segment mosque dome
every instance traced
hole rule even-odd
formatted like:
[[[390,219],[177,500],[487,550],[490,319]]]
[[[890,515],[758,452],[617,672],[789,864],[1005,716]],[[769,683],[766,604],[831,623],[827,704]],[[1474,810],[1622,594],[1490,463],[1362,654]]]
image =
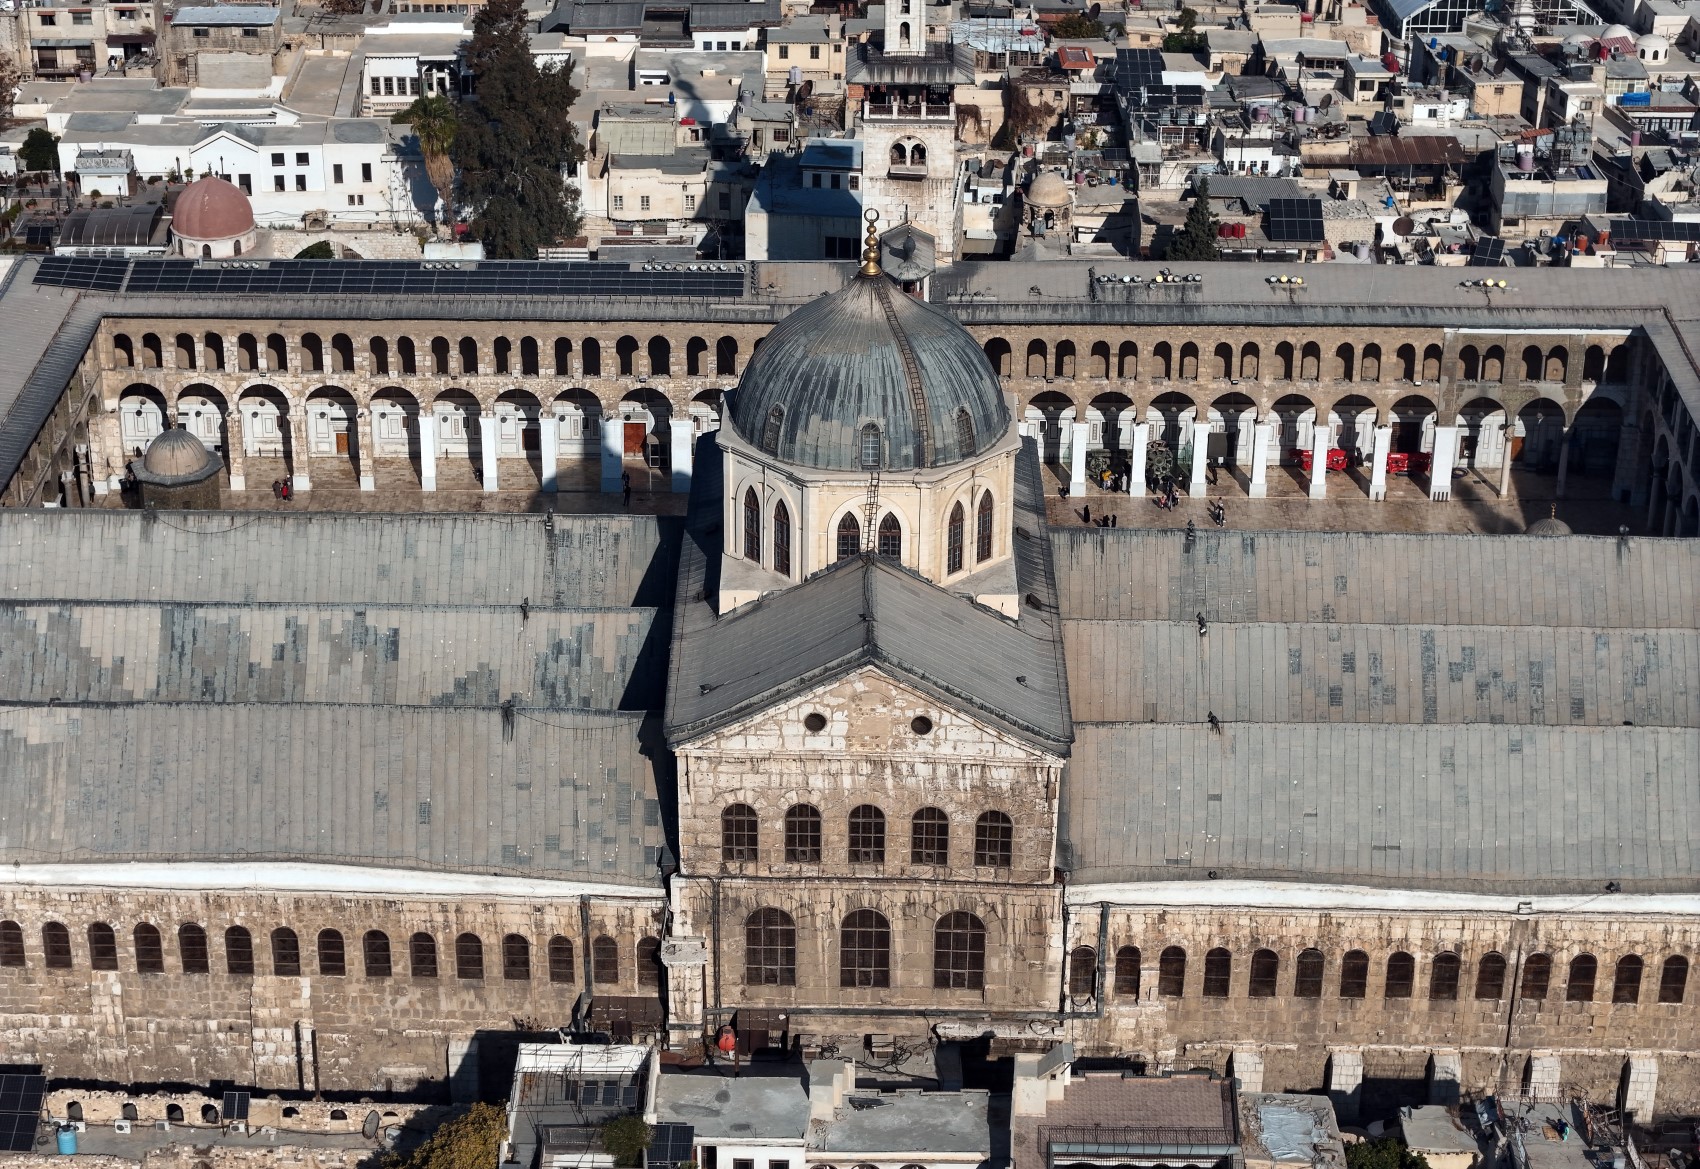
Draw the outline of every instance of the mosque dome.
[[[912,470],[956,465],[1002,440],[1012,420],[999,380],[978,343],[950,314],[903,293],[886,275],[864,271],[845,287],[792,312],[759,346],[731,400],[728,415],[733,428],[749,445],[785,463],[827,471],[861,471],[872,465],[874,452],[884,470]],[[877,432],[878,448],[867,446]]]
[[[1569,525],[1555,517],[1546,517],[1536,521],[1528,526],[1525,531],[1525,535],[1544,536],[1565,536],[1573,534]]]
[[[155,437],[147,448],[141,462],[141,469],[149,476],[163,480],[198,478],[214,464],[222,465],[221,461],[206,448],[200,440],[184,428],[174,427],[165,430]]]
[[[1602,41],[1623,40],[1634,41],[1635,37],[1630,29],[1620,24],[1611,24],[1605,28],[1600,38]]]
[[[1054,172],[1044,172],[1033,179],[1025,196],[1027,203],[1034,206],[1056,208],[1069,206],[1072,200],[1072,193],[1068,182],[1060,175]]]
[[[172,210],[172,230],[176,235],[199,241],[233,240],[255,230],[255,222],[250,202],[240,189],[228,181],[213,175],[191,182],[178,196]]]

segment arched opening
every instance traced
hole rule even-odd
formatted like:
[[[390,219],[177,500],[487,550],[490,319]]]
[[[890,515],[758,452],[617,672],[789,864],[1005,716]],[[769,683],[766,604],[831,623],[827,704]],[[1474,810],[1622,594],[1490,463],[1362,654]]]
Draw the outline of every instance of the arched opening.
[[[538,343],[535,337],[527,336],[521,339],[520,348],[520,376],[534,377],[540,375],[540,357]]]
[[[531,977],[530,941],[520,934],[509,933],[504,936],[502,942],[503,976],[505,981],[529,981]]]
[[[1565,433],[1565,414],[1563,408],[1551,398],[1538,398],[1526,404],[1519,410],[1511,431],[1511,455],[1513,462],[1523,470],[1545,472],[1556,469]]]
[[[346,333],[336,333],[331,340],[331,366],[334,372],[349,372],[354,370],[355,364],[352,339]]]
[[[1350,382],[1354,380],[1355,368],[1355,356],[1354,347],[1349,343],[1341,343],[1335,350],[1332,372],[1334,378],[1341,381]]]
[[[464,336],[460,341],[458,347],[460,368],[459,372],[464,375],[477,375],[479,371],[479,360],[478,345],[475,339]]]
[[[553,370],[556,377],[570,377],[572,373],[571,355],[572,351],[572,343],[569,338],[559,337],[554,340],[553,347]]]
[[[1442,347],[1437,344],[1430,344],[1424,348],[1421,371],[1422,380],[1426,382],[1434,382],[1439,380],[1443,353]]]
[[[568,461],[600,458],[602,409],[600,400],[585,389],[571,389],[557,396],[549,407],[557,423],[558,459]]]
[[[634,376],[636,372],[635,365],[635,358],[639,348],[637,339],[629,335],[624,335],[617,339],[615,348],[617,363],[617,375],[622,376]]]
[[[166,414],[166,405],[163,393],[151,386],[136,384],[126,388],[119,396],[119,428],[125,456],[139,459],[153,439],[163,431]]]
[[[1397,400],[1392,409],[1392,450],[1405,454],[1432,453],[1434,429],[1438,419],[1438,411],[1432,400],[1420,395],[1411,395]]]
[[[1296,348],[1291,342],[1283,340],[1276,345],[1275,352],[1274,379],[1278,381],[1290,381],[1294,379],[1296,362]]]
[[[1366,997],[1370,966],[1369,954],[1361,950],[1354,949],[1346,952],[1342,957],[1339,986],[1339,996],[1343,999],[1362,999]]]
[[[706,372],[705,362],[708,352],[708,345],[706,340],[697,336],[693,336],[687,339],[686,348],[686,376],[703,376]]]
[[[434,938],[430,933],[418,932],[411,936],[409,946],[411,976],[417,979],[435,979],[438,975],[437,946]]]
[[[1249,968],[1248,996],[1252,998],[1271,998],[1276,995],[1279,972],[1279,957],[1274,951],[1266,948],[1260,948],[1253,953]]]
[[[722,336],[716,341],[715,352],[715,374],[721,376],[731,376],[737,373],[739,350],[738,342],[732,336]]]
[[[1544,380],[1551,382],[1562,382],[1566,380],[1568,374],[1569,356],[1567,347],[1557,346],[1547,352],[1544,362]]]
[[[270,936],[273,972],[274,976],[283,977],[298,977],[301,973],[301,961],[299,939],[294,931],[285,927],[280,927],[273,930]]]
[[[1133,379],[1138,377],[1138,347],[1133,341],[1122,341],[1118,347],[1117,352],[1117,376],[1124,379]]]
[[[155,334],[150,332],[143,335],[141,339],[142,351],[142,368],[163,368],[163,352],[160,338]],[[281,337],[276,338],[281,342]]]
[[[1239,377],[1243,380],[1255,381],[1259,379],[1261,372],[1261,350],[1259,345],[1253,341],[1242,345],[1240,352]]]
[[[303,333],[300,342],[300,371],[305,372],[323,372],[325,368],[325,350],[323,341],[315,332]]]
[[[1002,338],[992,338],[985,342],[983,348],[988,361],[997,375],[1001,377],[1011,376],[1012,350],[1008,342]]]
[[[1041,378],[1046,375],[1048,360],[1048,348],[1045,342],[1039,339],[1034,339],[1029,342],[1026,352],[1026,376]]]
[[[321,976],[340,977],[346,975],[346,957],[343,937],[339,930],[328,928],[320,931],[317,938],[318,971]]]
[[[1226,998],[1230,995],[1232,972],[1232,955],[1226,948],[1216,947],[1208,951],[1205,958],[1202,994],[1207,998]]]
[[[375,336],[369,339],[369,351],[373,374],[386,375],[390,373],[389,348],[388,342],[384,337]]]
[[[669,340],[662,336],[652,336],[647,344],[648,373],[652,376],[670,376],[672,371],[671,366],[671,346]]]
[[[1459,378],[1466,381],[1475,381],[1480,379],[1481,371],[1481,353],[1474,345],[1468,345],[1461,348],[1458,355]]]
[[[1181,380],[1194,381],[1198,379],[1199,373],[1199,351],[1196,343],[1188,341],[1181,346],[1179,357],[1179,370],[1178,375]]]
[[[1300,376],[1301,380],[1311,381],[1320,380],[1321,372],[1321,354],[1319,345],[1313,341],[1304,343],[1301,350],[1300,365]]]
[[[1455,1001],[1458,997],[1461,962],[1457,953],[1443,952],[1434,956],[1431,965],[1429,993],[1429,1000],[1438,1002]]]
[[[1581,405],[1572,423],[1568,440],[1570,448],[1567,471],[1571,477],[1591,477],[1609,481],[1615,477],[1623,422],[1623,409],[1616,400],[1596,394]]]
[[[1504,378],[1505,353],[1503,347],[1498,345],[1492,345],[1483,353],[1480,375],[1480,380],[1494,383],[1502,382]]]
[[[1298,956],[1295,967],[1294,996],[1303,999],[1318,999],[1322,995],[1325,972],[1326,960],[1321,950],[1313,947],[1302,950]]]
[[[1506,415],[1500,403],[1488,398],[1476,398],[1465,404],[1459,412],[1459,460],[1461,465],[1471,468],[1498,468],[1506,454]]]
[[[356,405],[352,395],[344,388],[332,386],[318,388],[309,395],[306,405],[308,452],[312,457],[337,459],[341,467],[346,467],[352,480],[355,459],[360,453],[357,448]]]
[[[860,523],[853,512],[846,512],[841,518],[836,529],[836,560],[841,561],[858,555],[861,551],[861,542]]]
[[[499,375],[506,375],[511,372],[512,360],[512,342],[506,337],[499,336],[495,338],[492,346],[493,372]]]
[[[740,863],[757,861],[759,853],[759,822],[756,811],[747,804],[735,803],[723,808],[721,815],[721,852],[722,860],[729,863]]]
[[[851,810],[847,818],[848,840],[847,859],[852,864],[883,864],[885,860],[886,834],[886,820],[882,810],[872,805],[859,805]]]
[[[1360,380],[1369,383],[1379,382],[1381,378],[1381,347],[1377,344],[1372,343],[1364,345],[1360,367]]]
[[[1107,342],[1099,341],[1092,343],[1089,352],[1088,377],[1102,380],[1110,377],[1111,367],[1111,356],[1109,347]]]
[[[1186,970],[1186,953],[1183,947],[1169,946],[1162,951],[1159,958],[1159,977],[1158,996],[1178,998],[1183,996]]]
[[[456,967],[457,978],[470,981],[481,980],[484,976],[483,952],[481,939],[478,935],[468,932],[457,936],[455,945]]]
[[[759,497],[753,488],[748,488],[744,494],[742,512],[743,558],[759,565],[762,560],[762,515]]]
[[[1497,952],[1491,952],[1483,956],[1478,964],[1474,995],[1477,1001],[1497,1001],[1504,997],[1507,972],[1506,958]]]
[[[773,546],[773,571],[781,576],[790,577],[792,569],[791,557],[792,535],[791,519],[786,503],[782,500],[777,502],[774,509],[772,538]]]
[[[431,342],[432,362],[432,373],[441,376],[449,376],[451,372],[451,362],[449,342],[445,337],[434,337]]]
[[[203,335],[202,354],[203,368],[215,371],[226,371],[226,355],[222,336],[213,332],[208,332]]]
[[[1598,963],[1596,958],[1590,954],[1579,954],[1572,959],[1569,968],[1565,998],[1567,1002],[1587,1002],[1593,1000]]]
[[[112,341],[115,357],[115,364],[122,368],[132,368],[136,366],[135,351],[131,340],[126,334],[115,334]]]
[[[976,532],[976,563],[983,563],[992,558],[994,543],[994,503],[992,493],[988,491],[982,494],[977,509]]]
[[[1419,375],[1419,366],[1417,352],[1415,346],[1410,344],[1405,344],[1400,346],[1396,352],[1396,367],[1395,376],[1397,380],[1416,381]]]
[[[1071,950],[1068,960],[1068,984],[1070,997],[1079,998],[1090,998],[1096,994],[1097,964],[1097,952],[1090,946],[1078,946]]]
[[[1234,377],[1234,369],[1235,355],[1232,345],[1222,342],[1216,345],[1212,352],[1212,362],[1210,374],[1213,379],[1228,380]]]
[[[902,559],[903,536],[900,522],[894,513],[887,512],[880,521],[877,536],[877,553],[883,558],[898,561]]]
[[[807,804],[799,804],[787,809],[784,820],[784,856],[787,863],[820,863],[822,856],[822,818],[817,808]],[[821,725],[824,730],[824,718]]]
[[[947,572],[952,574],[962,571],[964,565],[965,545],[965,513],[963,505],[959,502],[953,505],[947,525]]]
[[[587,377],[597,377],[602,376],[601,344],[597,338],[585,338],[580,346],[581,356],[582,374]]]
[[[482,423],[480,403],[468,391],[452,388],[438,395],[430,407],[435,425],[439,480],[454,473],[457,467],[448,460],[456,460],[461,474],[470,473],[472,481],[478,481],[482,474]]]
[[[1074,378],[1076,366],[1076,348],[1072,341],[1065,340],[1057,343],[1055,350],[1054,365],[1054,375],[1059,378]]]
[[[367,930],[362,938],[362,953],[365,976],[373,979],[390,977],[392,973],[392,960],[390,942],[387,934],[380,930]]]
[[[1115,956],[1113,991],[1119,997],[1138,998],[1140,992],[1141,970],[1141,954],[1139,948],[1134,946],[1123,946],[1118,949]]]

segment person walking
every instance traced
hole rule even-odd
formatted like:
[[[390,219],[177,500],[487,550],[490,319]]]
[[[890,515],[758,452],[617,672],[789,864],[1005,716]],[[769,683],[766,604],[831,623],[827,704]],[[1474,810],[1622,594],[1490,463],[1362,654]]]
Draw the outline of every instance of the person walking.
[[[629,509],[632,491],[631,484],[631,477],[629,471],[622,473],[622,485],[623,505]]]

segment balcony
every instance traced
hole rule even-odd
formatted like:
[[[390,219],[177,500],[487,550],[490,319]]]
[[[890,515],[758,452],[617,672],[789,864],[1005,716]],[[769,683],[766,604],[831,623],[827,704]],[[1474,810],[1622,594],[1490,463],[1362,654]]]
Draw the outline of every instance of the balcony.
[[[863,121],[881,120],[886,121],[907,121],[932,120],[954,122],[954,103],[931,104],[923,103],[877,103],[869,101],[863,103]]]

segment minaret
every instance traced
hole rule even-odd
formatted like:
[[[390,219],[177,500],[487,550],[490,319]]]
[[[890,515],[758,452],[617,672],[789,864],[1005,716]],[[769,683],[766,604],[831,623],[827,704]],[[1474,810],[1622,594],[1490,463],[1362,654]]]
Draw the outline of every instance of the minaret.
[[[885,36],[883,50],[885,57],[924,56],[926,39],[925,16],[921,0],[885,0]]]

